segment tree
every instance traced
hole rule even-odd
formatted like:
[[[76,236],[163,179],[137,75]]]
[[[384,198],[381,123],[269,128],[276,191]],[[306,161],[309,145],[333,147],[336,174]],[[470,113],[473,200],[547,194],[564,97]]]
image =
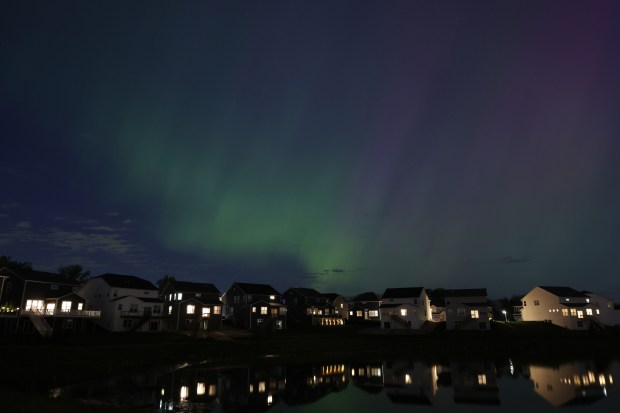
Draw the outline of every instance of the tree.
[[[169,281],[174,281],[176,280],[174,276],[170,276],[166,274],[161,278],[156,281],[156,285],[157,285],[160,291],[162,290]]]
[[[74,265],[62,266],[57,269],[59,275],[63,277],[78,283],[82,283],[86,281],[91,275],[90,271],[84,271],[82,266],[78,264],[72,264]]]
[[[24,271],[31,271],[33,268],[31,263],[27,262],[21,262],[12,260],[10,256],[0,256],[0,268],[5,267],[9,269],[17,272]]]

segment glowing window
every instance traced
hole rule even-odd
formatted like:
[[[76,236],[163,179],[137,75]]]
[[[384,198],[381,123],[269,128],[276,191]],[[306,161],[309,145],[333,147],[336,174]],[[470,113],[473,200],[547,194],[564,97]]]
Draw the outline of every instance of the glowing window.
[[[374,317],[378,317],[379,315],[379,314],[378,310],[373,310],[369,311],[369,316]]]
[[[215,396],[216,394],[216,385],[212,384],[210,386],[209,384],[208,395],[211,396]]]
[[[471,318],[477,319],[478,317],[479,319],[479,314],[478,310],[471,310]]]
[[[258,384],[258,392],[260,393],[264,393],[266,390],[266,382],[264,381],[260,381]]]
[[[255,313],[256,311],[256,307],[252,307],[252,312]]]
[[[168,313],[169,315],[172,314],[172,306],[168,306]]]
[[[577,317],[580,319],[584,318],[584,315],[582,310],[578,310],[580,311],[577,311]]]
[[[199,382],[197,384],[196,394],[199,395],[204,395],[206,391],[206,388],[205,383]]]
[[[357,317],[361,317],[363,316],[363,312],[360,310],[359,309],[356,313]]]
[[[592,309],[588,308],[587,310],[586,308],[586,314],[591,316],[592,314],[593,316],[593,312]]]
[[[214,306],[213,309],[213,313],[216,314],[221,314],[221,306]]]
[[[202,307],[202,316],[204,317],[208,317],[210,314],[211,309],[208,307]]]
[[[269,299],[270,297],[270,300],[275,300],[275,296],[274,295],[270,295]]]
[[[577,310],[573,308],[571,309],[570,310],[570,315],[572,316],[576,316],[577,314]]]
[[[408,374],[406,374],[405,377],[405,384],[412,384],[412,380],[410,375]]]
[[[265,315],[268,314],[268,307],[261,307],[261,315]]]
[[[188,395],[188,387],[186,386],[182,386],[180,390],[180,400],[182,401],[186,399],[187,399]]]
[[[478,384],[481,385],[486,385],[487,383],[487,379],[485,374],[479,374],[478,377]]]
[[[178,293],[178,299],[179,301],[182,300],[183,294],[182,293]]]
[[[194,314],[195,312],[195,305],[191,304],[188,304],[186,308],[187,314]]]
[[[568,309],[562,309],[562,314],[565,318],[566,317],[569,315]]]
[[[401,316],[407,316],[407,314],[408,310],[406,309],[401,309],[400,312]]]
[[[279,310],[279,311],[281,315],[285,315],[286,313],[286,309],[285,307],[281,307]]]
[[[600,314],[600,310],[598,309],[596,309],[596,313],[597,315]]]
[[[83,303],[78,303],[78,305],[77,309],[81,311],[82,309],[83,311]]]
[[[64,312],[69,312],[71,309],[72,302],[70,301],[62,301],[61,306],[61,311]]]

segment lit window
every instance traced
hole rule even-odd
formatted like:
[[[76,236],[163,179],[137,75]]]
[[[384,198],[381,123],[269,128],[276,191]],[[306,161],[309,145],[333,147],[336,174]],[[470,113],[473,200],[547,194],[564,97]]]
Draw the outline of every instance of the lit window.
[[[179,301],[182,300],[183,294],[182,293],[178,293],[178,299]]]
[[[83,303],[78,303],[78,307],[76,308],[80,311],[83,310]]]
[[[596,314],[599,315],[600,313],[600,311],[597,307],[596,312]]]
[[[378,311],[379,310],[373,310],[369,311],[369,316],[373,317],[377,317],[379,316]]]
[[[478,317],[479,319],[479,314],[478,310],[471,310],[471,318],[477,319]]]
[[[562,309],[562,315],[565,317],[567,317],[569,313],[568,314],[568,309]]]
[[[407,316],[407,309],[401,309],[400,312],[401,316]]]
[[[260,393],[264,393],[266,390],[266,382],[264,381],[260,381],[258,384],[258,392]]]
[[[273,397],[272,395],[268,395],[267,400],[267,404],[270,405],[273,403]]]
[[[189,304],[188,304],[186,308],[187,314],[194,314],[195,312],[195,305]]]
[[[341,310],[344,306],[343,303],[341,303],[340,306]]]
[[[592,309],[588,308],[587,310],[586,308],[586,314],[590,316],[594,314],[593,313]]]
[[[481,385],[486,385],[487,381],[486,375],[484,374],[479,374],[478,377],[478,384]]]
[[[213,309],[213,313],[216,314],[221,314],[221,306],[214,306]]]
[[[357,317],[361,317],[363,316],[363,312],[360,310],[359,309],[356,313]]]
[[[255,313],[256,311],[256,307],[254,307],[256,306],[252,307],[252,312]]]
[[[188,387],[186,386],[181,386],[180,393],[180,400],[183,401],[188,398]]]
[[[210,310],[212,310],[208,307],[202,307],[202,316],[204,317],[208,317],[210,314]]]
[[[571,316],[576,316],[577,314],[577,310],[573,308],[571,308],[570,311]]]
[[[69,312],[71,309],[72,302],[70,301],[62,301],[61,306],[61,311],[64,312]]]
[[[571,300],[569,298],[565,298],[566,303],[567,302]]]
[[[349,315],[352,316],[353,316],[353,311],[349,311]]]
[[[588,298],[586,298],[586,303],[590,303],[590,299]]]
[[[212,384],[210,386],[209,384],[208,395],[211,396],[215,396],[216,394],[216,385]]]
[[[168,313],[169,315],[172,314],[172,306],[168,306]]]
[[[206,391],[206,388],[205,383],[198,382],[197,385],[196,394],[199,395],[204,395]]]
[[[268,314],[268,307],[261,307],[261,315],[265,315]]]
[[[577,317],[580,319],[584,318],[584,315],[582,310],[578,310],[580,311],[577,311]]]
[[[275,296],[274,295],[270,295],[269,299],[270,297],[270,300],[275,300]]]
[[[410,375],[408,374],[406,374],[405,377],[405,384],[412,384],[412,380]]]

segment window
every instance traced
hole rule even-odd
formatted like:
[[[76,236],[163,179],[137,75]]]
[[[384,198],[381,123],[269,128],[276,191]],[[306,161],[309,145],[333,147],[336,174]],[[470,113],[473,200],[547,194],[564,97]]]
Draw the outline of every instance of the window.
[[[61,311],[64,312],[69,312],[71,309],[72,302],[70,301],[62,301],[61,306]]]
[[[579,327],[583,327],[583,321],[577,321],[577,326]]]
[[[76,308],[80,311],[83,310],[83,303],[78,303],[78,307]]]
[[[408,310],[406,309],[400,309],[400,315],[403,316],[407,316],[407,314]]]
[[[122,303],[119,303],[117,307],[117,308],[118,311],[122,311],[123,310],[123,306]]]
[[[353,316],[353,311],[349,311],[349,315],[352,316]]]
[[[594,315],[593,314],[593,313],[592,309],[588,308],[587,310],[586,308],[586,314],[590,316]]]
[[[209,317],[210,315],[211,309],[208,307],[202,307],[202,317]]]
[[[600,313],[600,311],[597,307],[596,312],[596,314],[599,315]]]
[[[118,292],[119,291],[115,290],[113,292],[113,297],[117,297],[118,296]]]
[[[278,315],[278,309],[276,308],[272,308],[271,311],[271,315],[274,317]]]
[[[379,315],[379,314],[378,310],[370,310],[369,312],[369,316],[372,317],[378,317]]]
[[[153,313],[156,314],[161,314],[161,310],[162,310],[161,306],[157,305],[156,304],[153,308]]]
[[[358,317],[362,317],[363,316],[363,312],[360,310],[359,309],[356,313],[357,318]]]
[[[569,314],[568,309],[562,309],[562,316],[567,317]]]
[[[271,300],[275,300],[275,296],[274,295],[270,295],[269,299]]]
[[[213,314],[221,314],[221,306],[214,306],[213,309]]]
[[[25,311],[33,311],[42,310],[44,306],[44,304],[43,300],[28,300],[27,299]]]
[[[525,301],[523,301],[523,306],[527,306],[527,302]]]
[[[576,317],[577,313],[576,309],[572,308],[570,310],[570,315],[574,317],[575,315]]]
[[[171,315],[172,313],[172,306],[168,306],[168,314]]]
[[[286,308],[284,307],[282,307],[279,309],[280,315],[285,315],[286,313]]]
[[[478,374],[478,384],[481,385],[486,385],[487,383],[487,378],[485,374]]]
[[[132,313],[138,313],[138,304],[130,304],[130,307],[129,312]]]
[[[464,317],[466,313],[465,308],[458,308],[457,312],[458,316],[463,317]]]
[[[581,310],[577,311],[577,316],[579,319],[583,319],[584,317],[583,312],[584,311]]]
[[[478,310],[471,310],[471,318],[475,319],[479,318],[479,314]]]
[[[123,319],[123,328],[125,329],[129,329],[131,328],[133,324],[133,320],[129,319],[125,319],[124,321]]]
[[[177,297],[179,301],[181,301],[183,296],[183,295],[182,293],[178,293]]]
[[[487,328],[487,323],[485,322],[479,322],[479,329],[484,330],[488,329]]]
[[[256,307],[254,307],[256,306],[252,307],[252,312],[255,313],[256,313]]]
[[[419,299],[415,298],[413,300],[414,305],[417,305],[418,304],[418,300]]]
[[[195,305],[191,304],[189,304],[186,306],[186,310],[187,314],[194,314],[195,312]]]
[[[56,284],[51,284],[50,287],[51,290],[58,290],[58,285]]]
[[[267,315],[268,313],[268,307],[264,306],[265,307],[261,307],[261,309],[260,314],[263,315]]]
[[[201,297],[201,293],[197,293],[196,292],[195,297]]]

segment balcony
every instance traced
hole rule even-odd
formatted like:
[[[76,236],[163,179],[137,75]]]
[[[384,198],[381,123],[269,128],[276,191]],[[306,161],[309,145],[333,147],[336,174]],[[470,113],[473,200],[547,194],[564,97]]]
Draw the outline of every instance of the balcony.
[[[121,317],[126,318],[161,318],[165,316],[162,312],[142,311],[121,311]]]
[[[47,309],[30,309],[28,310],[22,310],[20,315],[51,317],[66,317],[91,318],[100,318],[101,314],[101,310],[77,310]]]

